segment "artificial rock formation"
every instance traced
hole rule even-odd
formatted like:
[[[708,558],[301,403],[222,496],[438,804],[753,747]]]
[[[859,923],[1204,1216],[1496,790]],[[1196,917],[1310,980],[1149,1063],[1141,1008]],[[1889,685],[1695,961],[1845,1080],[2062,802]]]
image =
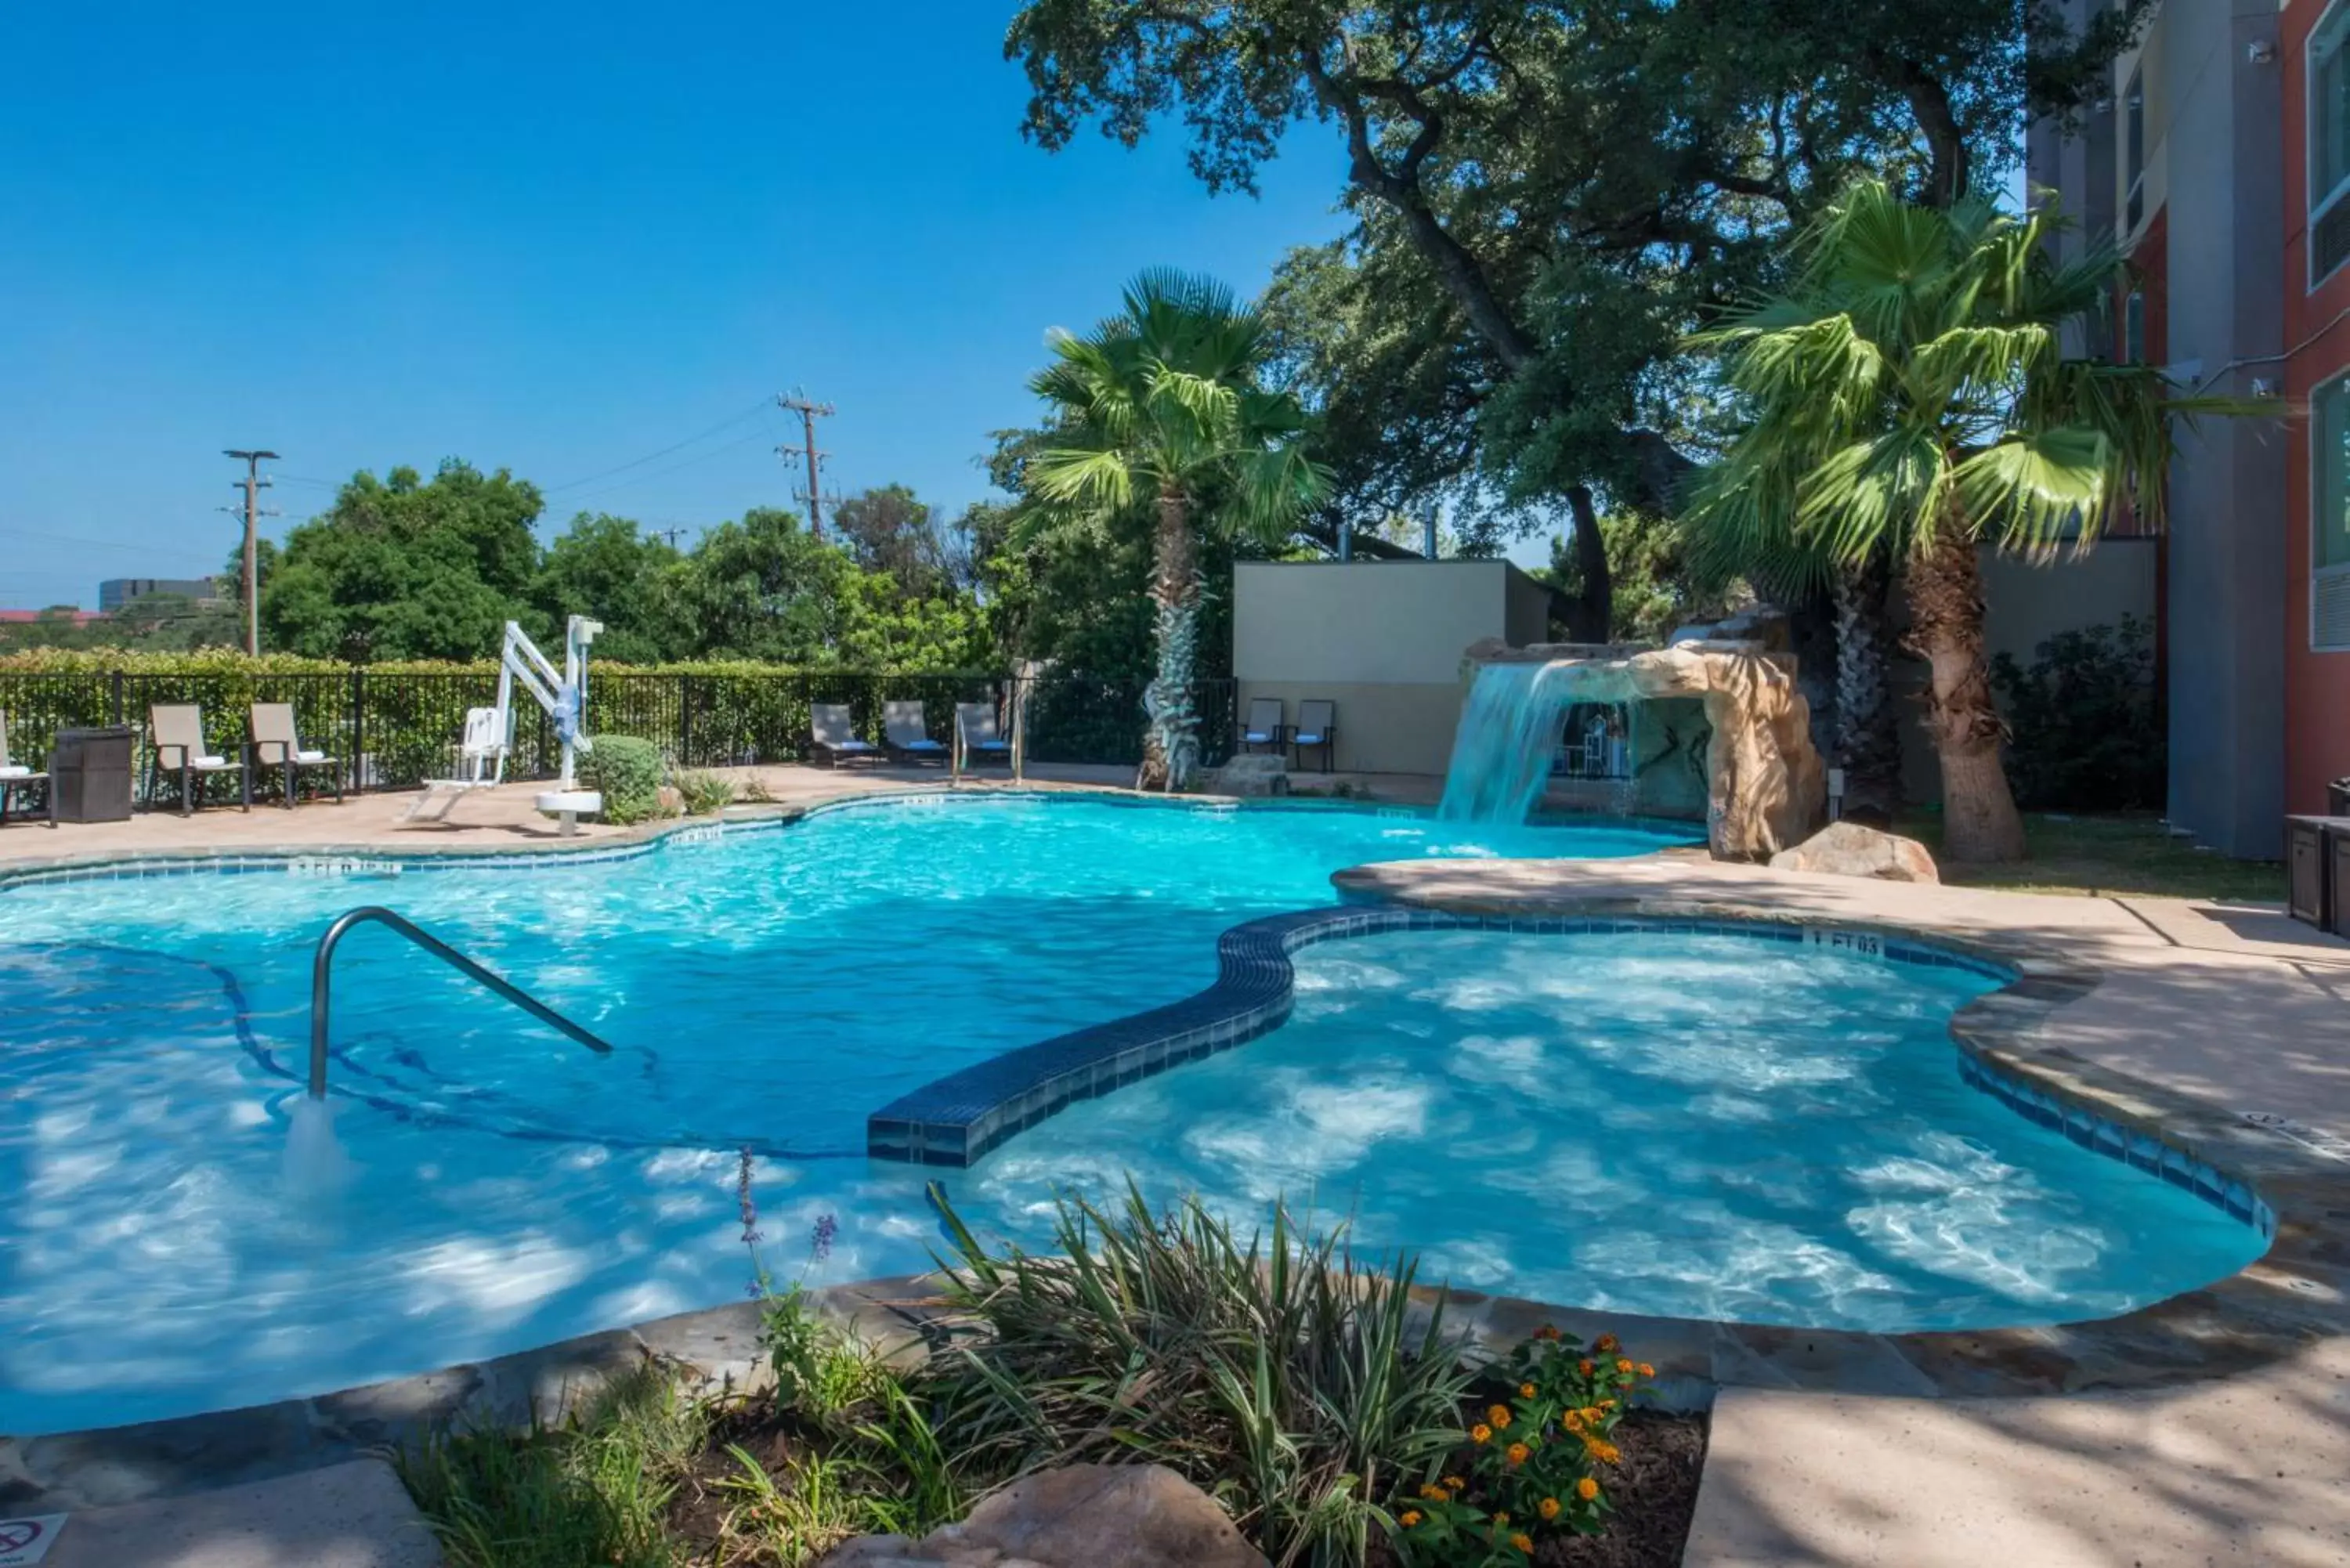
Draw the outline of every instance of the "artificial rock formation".
[[[1805,840],[1825,820],[1825,769],[1811,737],[1809,704],[1795,684],[1794,658],[1759,638],[1690,639],[1662,649],[1577,645],[1538,645],[1515,649],[1493,639],[1472,646],[1467,655],[1473,663],[1573,661],[1594,667],[1595,689],[1622,691],[1630,700],[1700,701],[1710,732],[1706,755],[1708,840],[1717,859],[1764,860]]]
[[[1939,883],[1939,870],[1930,854],[1921,843],[1851,822],[1836,822],[1794,847],[1773,855],[1769,864],[1774,869],[1849,876],[1900,882]]]
[[[1266,1557],[1248,1543],[1215,1502],[1192,1484],[1165,1467],[1079,1464],[1028,1475],[983,1500],[966,1519],[915,1542],[901,1536],[864,1537],[850,1541],[822,1560],[821,1568],[1266,1568]]]

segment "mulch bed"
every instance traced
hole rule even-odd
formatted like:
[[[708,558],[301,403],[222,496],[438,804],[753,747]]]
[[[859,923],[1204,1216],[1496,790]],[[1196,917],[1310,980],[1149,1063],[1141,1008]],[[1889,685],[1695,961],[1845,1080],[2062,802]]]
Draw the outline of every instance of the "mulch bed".
[[[1693,1518],[1708,1435],[1708,1417],[1635,1408],[1627,1412],[1614,1435],[1622,1453],[1622,1463],[1605,1483],[1617,1509],[1605,1533],[1586,1537],[1553,1537],[1541,1540],[1531,1560],[1535,1568],[1679,1568]],[[1375,1542],[1368,1560],[1371,1568],[1395,1568],[1396,1560],[1382,1542]]]
[[[1623,1460],[1606,1483],[1617,1508],[1607,1531],[1597,1536],[1545,1538],[1531,1559],[1534,1568],[1679,1568],[1692,1521],[1709,1432],[1707,1417],[1637,1408],[1627,1411],[1615,1434]],[[754,1401],[720,1417],[700,1459],[670,1504],[669,1526],[681,1543],[707,1557],[722,1540],[721,1521],[742,1501],[719,1487],[720,1479],[743,1473],[728,1445],[739,1445],[773,1475],[785,1473],[790,1458],[806,1448],[806,1435]],[[1397,1560],[1382,1540],[1374,1539],[1366,1568],[1398,1568]]]

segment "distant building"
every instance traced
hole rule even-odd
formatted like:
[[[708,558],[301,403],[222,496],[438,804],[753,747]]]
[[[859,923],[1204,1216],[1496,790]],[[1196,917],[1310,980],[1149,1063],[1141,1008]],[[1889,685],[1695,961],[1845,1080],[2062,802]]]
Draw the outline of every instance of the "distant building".
[[[220,602],[218,585],[214,579],[150,579],[120,578],[104,580],[99,585],[100,610],[109,613],[118,611],[132,600],[144,597],[161,594],[182,597],[205,604]]]

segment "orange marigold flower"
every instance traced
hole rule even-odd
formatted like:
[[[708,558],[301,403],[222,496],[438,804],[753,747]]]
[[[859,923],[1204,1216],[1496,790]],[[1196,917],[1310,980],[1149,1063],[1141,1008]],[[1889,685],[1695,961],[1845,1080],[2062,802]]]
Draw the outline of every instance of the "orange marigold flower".
[[[1601,1399],[1598,1403],[1598,1408],[1604,1411],[1616,1409],[1618,1401],[1612,1397]]]
[[[1596,1343],[1596,1348],[1602,1354],[1610,1354],[1617,1349],[1620,1342],[1611,1332],[1602,1334]]]
[[[1562,1505],[1555,1497],[1544,1497],[1538,1505],[1537,1512],[1545,1521],[1554,1521],[1562,1510]]]
[[[1498,1526],[1505,1526],[1511,1521],[1511,1515],[1506,1511],[1496,1511],[1492,1516],[1492,1522]]]
[[[1466,1486],[1464,1479],[1456,1475],[1443,1477],[1442,1481],[1443,1487],[1451,1492],[1457,1493]]]
[[[1528,1399],[1535,1398],[1537,1391],[1534,1384],[1529,1382],[1521,1384],[1519,1387],[1520,1397]]]
[[[1473,1442],[1481,1445],[1489,1441],[1492,1436],[1492,1429],[1483,1423],[1478,1423],[1471,1428],[1470,1435]]]
[[[1618,1358],[1615,1364],[1616,1371],[1620,1375],[1627,1375],[1632,1373],[1634,1369],[1634,1365],[1630,1360],[1624,1358]]]
[[[1576,1495],[1583,1501],[1587,1502],[1596,1500],[1600,1490],[1596,1479],[1586,1476],[1578,1480],[1575,1485]]]
[[[1656,1376],[1653,1365],[1643,1362],[1638,1365],[1638,1375],[1644,1378],[1652,1378]]]
[[[1561,1338],[1560,1331],[1554,1325],[1546,1324],[1535,1330],[1534,1337],[1538,1340],[1555,1342]]]
[[[1512,1466],[1522,1465],[1530,1457],[1531,1451],[1528,1446],[1523,1442],[1513,1442],[1506,1450],[1507,1460]]]
[[[1419,1524],[1422,1516],[1418,1511],[1407,1510],[1399,1517],[1399,1521],[1404,1528],[1410,1528]]]
[[[1511,1423],[1512,1414],[1506,1406],[1496,1404],[1489,1407],[1487,1414],[1490,1422],[1496,1429],[1506,1429]]]
[[[1583,1358],[1578,1363],[1578,1372],[1586,1376],[1591,1375],[1595,1370],[1595,1364],[1590,1358]]]
[[[1614,1466],[1620,1462],[1620,1449],[1611,1442],[1602,1440],[1592,1445],[1587,1451],[1592,1458],[1606,1465]]]
[[[1533,1549],[1533,1542],[1524,1532],[1513,1532],[1510,1537],[1511,1544],[1521,1553],[1531,1555]]]
[[[1418,1489],[1418,1495],[1424,1500],[1434,1501],[1446,1501],[1450,1495],[1441,1488],[1433,1484],[1424,1484]]]
[[[1562,1428],[1570,1433],[1580,1433],[1585,1424],[1582,1413],[1578,1411],[1568,1411],[1562,1418]]]

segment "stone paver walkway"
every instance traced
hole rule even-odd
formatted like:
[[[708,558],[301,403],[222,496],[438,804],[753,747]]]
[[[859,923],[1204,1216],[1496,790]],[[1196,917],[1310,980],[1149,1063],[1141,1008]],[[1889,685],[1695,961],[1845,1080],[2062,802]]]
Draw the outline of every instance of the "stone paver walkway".
[[[436,1568],[443,1560],[421,1515],[388,1463],[369,1458],[286,1477],[177,1498],[90,1510],[70,1515],[41,1568]]]

